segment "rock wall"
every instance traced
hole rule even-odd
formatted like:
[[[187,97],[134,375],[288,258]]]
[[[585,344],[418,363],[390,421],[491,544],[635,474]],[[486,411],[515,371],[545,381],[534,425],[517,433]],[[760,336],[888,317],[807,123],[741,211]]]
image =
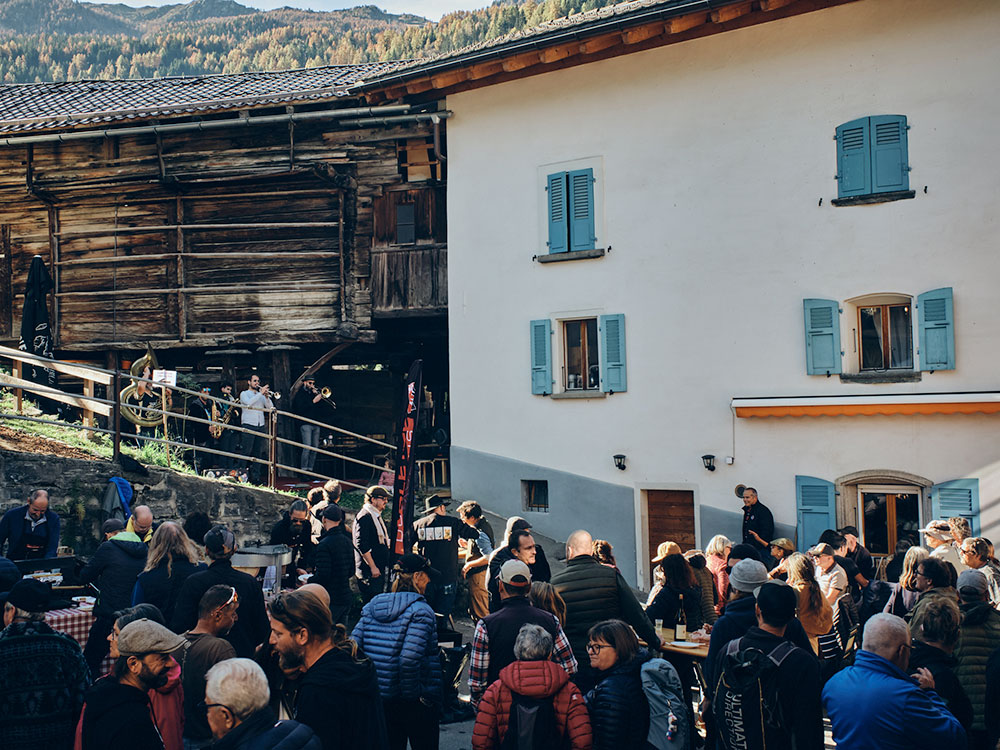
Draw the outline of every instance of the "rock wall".
[[[73,459],[47,455],[0,450],[0,513],[24,503],[30,492],[37,488],[49,490],[51,508],[60,514],[62,521],[61,543],[72,547],[76,554],[89,555],[95,550],[99,540],[99,528],[102,521],[101,504],[110,476],[122,476],[131,483],[136,492],[131,505],[144,504],[152,508],[156,522],[171,520],[182,521],[191,511],[204,511],[215,523],[225,523],[232,529],[240,545],[262,540],[266,543],[270,529],[293,499],[289,496],[221,481],[180,474],[157,467],[145,467],[145,472],[125,471],[121,465],[110,461]]]

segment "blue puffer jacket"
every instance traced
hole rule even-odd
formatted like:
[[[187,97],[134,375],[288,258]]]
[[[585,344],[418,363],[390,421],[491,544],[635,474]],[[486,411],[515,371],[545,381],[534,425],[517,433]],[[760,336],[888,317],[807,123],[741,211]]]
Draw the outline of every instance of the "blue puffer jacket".
[[[422,595],[412,592],[383,593],[373,598],[362,610],[362,617],[352,633],[354,639],[375,664],[382,699],[400,698],[414,700],[424,697],[439,704],[441,679],[435,614]]]
[[[593,750],[642,750],[652,748],[647,739],[650,721],[650,708],[642,686],[640,671],[643,665],[653,657],[642,649],[635,658],[627,663],[620,663],[605,672],[598,673],[598,683],[584,698],[590,715],[593,734]]]
[[[932,690],[921,690],[912,678],[889,661],[872,652],[861,650],[856,655],[854,665],[846,668],[832,677],[823,690],[823,703],[831,722],[834,742],[840,747],[856,750],[937,750],[941,748],[964,749],[966,745],[966,733],[958,721],[947,709],[943,700]]]

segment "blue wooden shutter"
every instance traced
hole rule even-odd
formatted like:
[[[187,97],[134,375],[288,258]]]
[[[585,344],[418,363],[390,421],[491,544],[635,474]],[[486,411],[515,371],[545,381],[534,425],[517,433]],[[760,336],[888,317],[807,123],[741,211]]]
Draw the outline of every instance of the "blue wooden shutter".
[[[838,183],[838,197],[842,198],[868,194],[872,192],[871,175],[871,159],[869,118],[863,118],[840,125],[836,130]]]
[[[552,393],[551,340],[551,322],[547,319],[530,321],[531,351],[531,381],[533,394],[548,395]]]
[[[836,517],[835,487],[833,483],[816,477],[796,475],[795,479],[797,514],[797,548],[804,551],[817,543],[820,536],[824,530],[837,528]]]
[[[600,356],[600,384],[602,392],[613,393],[627,391],[625,332],[625,316],[621,314],[600,316],[599,321]]]
[[[955,350],[952,288],[948,287],[925,292],[917,297],[920,369],[924,371],[949,370],[955,369]]]
[[[909,190],[909,176],[906,117],[899,115],[883,115],[870,117],[872,180],[871,192],[876,193]]]
[[[593,169],[586,169],[569,172],[570,241],[570,251],[591,250],[596,246],[595,226],[594,193],[594,182]]]
[[[805,299],[803,303],[804,307],[806,355],[807,363],[807,375],[821,375],[838,374],[842,372],[840,337],[839,304],[835,301],[820,299]]]
[[[567,172],[558,172],[547,176],[547,203],[549,234],[548,245],[550,253],[559,253],[568,251],[569,225],[567,211]]]
[[[957,516],[965,517],[970,522],[973,536],[978,536],[980,532],[979,511],[979,480],[975,478],[962,478],[934,485],[930,489],[932,513],[933,519],[945,519]]]

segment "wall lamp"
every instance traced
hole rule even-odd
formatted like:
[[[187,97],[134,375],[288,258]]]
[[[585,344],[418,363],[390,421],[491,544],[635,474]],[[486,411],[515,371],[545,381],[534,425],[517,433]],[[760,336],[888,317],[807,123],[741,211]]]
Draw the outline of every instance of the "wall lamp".
[[[615,466],[620,470],[624,471],[626,468],[626,458],[627,458],[625,454],[615,454],[613,458]]]
[[[701,457],[705,468],[709,471],[715,471],[715,456],[711,454],[706,454]]]

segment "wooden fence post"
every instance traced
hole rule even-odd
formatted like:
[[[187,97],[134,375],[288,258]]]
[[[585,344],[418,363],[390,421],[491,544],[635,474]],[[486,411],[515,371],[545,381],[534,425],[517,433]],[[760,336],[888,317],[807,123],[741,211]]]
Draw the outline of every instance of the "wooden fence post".
[[[276,469],[277,447],[277,411],[273,409],[267,412],[268,416],[268,485],[271,489],[275,489],[277,474]]]
[[[121,453],[121,419],[120,374],[116,367],[113,381],[114,397],[114,404],[112,417],[114,434],[113,437],[113,461],[120,461]]]

